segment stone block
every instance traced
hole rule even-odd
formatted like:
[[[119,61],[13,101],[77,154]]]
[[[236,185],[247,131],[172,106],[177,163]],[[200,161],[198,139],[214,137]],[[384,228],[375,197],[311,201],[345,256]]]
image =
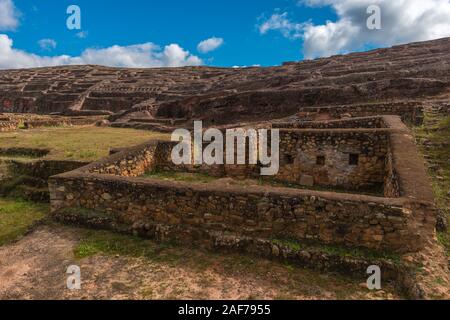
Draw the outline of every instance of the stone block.
[[[314,186],[314,177],[309,175],[302,175],[300,179],[300,184],[306,186]]]

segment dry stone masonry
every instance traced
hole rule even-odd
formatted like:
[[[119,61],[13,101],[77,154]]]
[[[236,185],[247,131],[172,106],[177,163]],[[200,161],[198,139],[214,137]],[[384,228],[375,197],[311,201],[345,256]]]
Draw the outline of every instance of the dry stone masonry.
[[[171,237],[184,242],[207,238],[214,232],[257,239],[286,238],[298,241],[312,240],[324,243],[400,252],[418,251],[434,231],[435,212],[429,185],[423,183],[425,192],[408,188],[419,177],[427,180],[423,164],[414,155],[409,157],[419,171],[411,172],[402,168],[397,152],[404,152],[398,148],[416,149],[410,138],[410,133],[399,117],[387,116],[373,122],[382,123],[385,129],[311,129],[305,132],[294,129],[282,129],[280,155],[294,160],[294,164],[284,164],[280,173],[275,179],[300,182],[310,175],[312,184],[335,186],[339,180],[342,186],[350,189],[377,184],[384,186],[386,197],[267,186],[244,187],[169,181],[140,177],[146,172],[160,168],[175,169],[169,158],[171,143],[155,141],[116,153],[108,158],[77,170],[53,177],[50,181],[51,202],[53,215],[58,219],[139,234],[148,237]],[[310,157],[325,156],[325,164],[318,164]],[[177,171],[191,171],[196,169],[180,166]],[[224,165],[223,175],[234,170]],[[352,155],[358,155],[358,161],[351,163]],[[218,174],[216,168],[211,174]]]
[[[265,68],[257,67],[231,69],[208,67],[138,69],[112,68],[88,65],[0,71],[0,132],[53,126],[93,125],[156,131],[171,133],[176,128],[193,129],[193,121],[202,120],[205,127],[280,129],[280,170],[276,176],[265,178],[260,176],[261,165],[175,165],[170,158],[174,143],[165,141],[151,141],[143,145],[111,151],[110,157],[90,164],[34,162],[31,166],[8,161],[9,169],[28,175],[38,175],[45,188],[48,177],[52,216],[61,221],[130,233],[159,240],[171,240],[217,250],[232,249],[273,258],[280,257],[323,269],[365,273],[369,261],[302,248],[294,250],[275,241],[280,239],[297,244],[368,250],[372,253],[418,253],[435,236],[436,212],[431,186],[412,134],[406,125],[421,125],[425,119],[424,111],[450,115],[450,38],[326,58]],[[388,274],[392,273],[416,297],[422,297],[412,272],[388,262],[376,261]],[[166,172],[213,178],[212,182],[192,182],[160,179],[148,172]]]

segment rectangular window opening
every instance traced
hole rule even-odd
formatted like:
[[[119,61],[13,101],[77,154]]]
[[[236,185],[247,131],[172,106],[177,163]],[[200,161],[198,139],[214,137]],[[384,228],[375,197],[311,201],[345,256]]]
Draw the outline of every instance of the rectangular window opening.
[[[317,156],[316,163],[318,165],[324,166],[325,164],[325,160],[326,160],[325,156]]]
[[[353,166],[357,166],[359,163],[359,154],[350,154],[349,159],[349,165]]]

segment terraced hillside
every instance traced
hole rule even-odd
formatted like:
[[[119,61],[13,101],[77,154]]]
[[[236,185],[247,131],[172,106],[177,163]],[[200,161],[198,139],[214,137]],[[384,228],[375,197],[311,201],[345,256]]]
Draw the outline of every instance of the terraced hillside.
[[[22,70],[10,70],[0,71],[0,112],[36,113],[41,114],[62,113],[68,115],[81,115],[110,114],[113,121],[124,122],[134,118],[153,120],[157,124],[164,124],[169,119],[202,119],[211,124],[225,124],[246,121],[268,120],[292,115],[308,107],[367,104],[374,110],[409,100],[415,106],[424,100],[435,99],[442,100],[450,90],[450,38],[398,46],[391,48],[296,63],[286,63],[282,66],[265,68],[258,67],[233,69],[204,67],[197,67],[154,69],[123,69],[94,66],[71,66]]]

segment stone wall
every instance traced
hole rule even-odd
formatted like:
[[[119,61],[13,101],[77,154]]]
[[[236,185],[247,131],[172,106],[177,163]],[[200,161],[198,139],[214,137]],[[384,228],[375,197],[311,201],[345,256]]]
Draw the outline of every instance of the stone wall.
[[[302,184],[302,181],[310,181],[312,185],[339,187],[351,190],[359,190],[370,189],[382,186],[385,173],[385,161],[388,148],[388,133],[383,130],[364,129],[352,130],[339,129],[335,130],[295,130],[281,129],[280,134],[280,170],[275,179],[289,182]]]
[[[11,114],[8,116],[0,117],[0,132],[12,131],[17,130],[19,126],[25,129],[30,129],[44,127],[71,126],[94,125],[98,121],[104,119],[104,117],[98,116],[90,116],[68,117],[57,115],[45,116],[34,114]]]
[[[41,120],[32,120],[24,122],[24,128],[28,129],[44,127],[70,126],[74,126],[91,125],[95,124],[99,118],[95,117],[96,118],[60,118]]]
[[[66,172],[72,171],[79,168],[86,166],[88,162],[75,161],[61,160],[40,160],[28,161],[10,160],[6,160],[5,163],[11,176],[15,177],[22,176],[29,176],[35,178],[46,180],[46,181],[52,176]]]
[[[434,196],[432,191],[430,178],[427,173],[424,164],[424,159],[420,154],[416,145],[414,136],[411,132],[401,120],[400,117],[384,117],[384,121],[392,131],[389,135],[389,144],[392,170],[396,186],[395,189],[398,189],[398,194],[402,197],[406,197],[415,201],[419,200],[433,206],[434,204]]]
[[[365,247],[378,250],[414,251],[421,245],[423,236],[409,220],[410,216],[402,199],[386,199],[355,195],[338,195],[327,193],[280,188],[253,187],[251,191],[244,187],[223,188],[206,185],[190,185],[186,183],[168,182],[138,178],[130,180],[118,176],[84,175],[73,173],[51,178],[50,184],[52,213],[61,220],[65,220],[65,209],[72,208],[88,209],[98,213],[86,217],[78,216],[75,222],[95,225],[151,237],[157,228],[177,228],[184,231],[178,233],[179,241],[200,229],[226,232],[260,238],[283,237],[299,241],[305,239],[351,246]]]
[[[277,175],[266,178],[280,182],[311,186],[334,187],[350,190],[381,190],[384,182],[386,158],[389,145],[388,132],[382,129],[368,129],[348,130],[334,129],[326,130],[280,129],[280,169]],[[170,142],[160,142],[160,158],[156,165],[162,170],[184,172],[197,172],[206,173],[216,177],[253,178],[257,179],[261,178],[259,165],[215,165],[211,166],[203,165],[174,165],[170,158],[171,150],[174,144]],[[351,157],[356,157],[356,163],[350,163]],[[248,149],[246,157],[248,160]]]
[[[14,131],[18,129],[19,125],[19,123],[12,121],[0,121],[0,132],[5,132]]]
[[[397,116],[384,119],[388,129],[340,130],[311,132],[300,130],[281,131],[283,150],[297,152],[297,140],[305,141],[299,146],[311,146],[307,152],[311,154],[319,141],[334,141],[326,144],[338,146],[330,152],[356,145],[364,153],[359,160],[365,159],[364,154],[384,158],[383,163],[377,170],[377,176],[385,185],[386,198],[361,195],[264,186],[221,186],[209,184],[165,181],[139,177],[145,172],[168,164],[169,155],[174,143],[153,141],[136,147],[120,151],[105,159],[74,171],[51,177],[50,184],[52,215],[59,220],[132,233],[147,237],[159,238],[166,237],[185,242],[199,242],[211,232],[217,232],[234,237],[246,236],[256,239],[286,238],[295,241],[315,241],[323,243],[390,251],[403,252],[418,251],[434,234],[436,215],[430,186],[427,182],[423,162],[419,159],[409,132]],[[378,177],[378,170],[384,174]]]
[[[126,177],[136,177],[144,174],[156,166],[158,155],[157,149],[159,144],[159,141],[151,141],[151,142],[127,149],[112,155],[108,158],[91,164],[82,169],[90,173],[116,175]]]
[[[248,164],[242,165],[227,165],[223,164],[208,165],[204,164],[200,165],[176,165],[172,162],[171,157],[172,148],[177,144],[173,142],[161,141],[158,146],[158,159],[155,168],[163,171],[178,172],[200,173],[209,175],[218,178],[230,177],[239,179],[254,178],[261,178],[260,173],[261,166],[257,165],[252,165]],[[246,159],[248,159],[248,150],[246,150]],[[209,144],[205,143],[203,149]],[[235,157],[237,152],[235,147]],[[224,163],[225,161],[225,154],[224,156]]]
[[[392,151],[390,150],[387,155],[386,162],[386,172],[384,180],[384,196],[389,198],[395,198],[400,197],[400,188],[399,184],[398,175],[394,167]]]
[[[321,107],[303,107],[298,110],[302,113],[323,114],[336,119],[342,118],[344,116],[349,115],[352,117],[366,117],[384,115],[400,115],[403,121],[417,125],[422,124],[424,112],[423,109],[423,103],[419,102],[411,101],[409,102],[397,102],[399,103],[392,102],[368,104],[348,105]]]
[[[335,129],[339,128],[342,129],[347,128],[351,129],[358,128],[386,128],[385,124],[382,117],[377,116],[373,117],[365,117],[344,119],[323,121],[304,121],[296,117],[287,121],[274,121],[272,124],[272,128],[289,129]]]
[[[49,203],[50,197],[48,186],[48,180],[51,176],[77,169],[86,165],[86,162],[47,160],[24,161],[12,160],[0,160],[0,165],[2,169],[0,173],[0,196],[18,197],[31,200],[31,201]],[[29,150],[29,154],[34,156],[33,150]]]
[[[51,150],[47,149],[31,148],[16,147],[13,147],[9,148],[0,148],[0,156],[15,157],[19,157],[23,156],[33,158],[38,158],[43,157],[49,154]]]

